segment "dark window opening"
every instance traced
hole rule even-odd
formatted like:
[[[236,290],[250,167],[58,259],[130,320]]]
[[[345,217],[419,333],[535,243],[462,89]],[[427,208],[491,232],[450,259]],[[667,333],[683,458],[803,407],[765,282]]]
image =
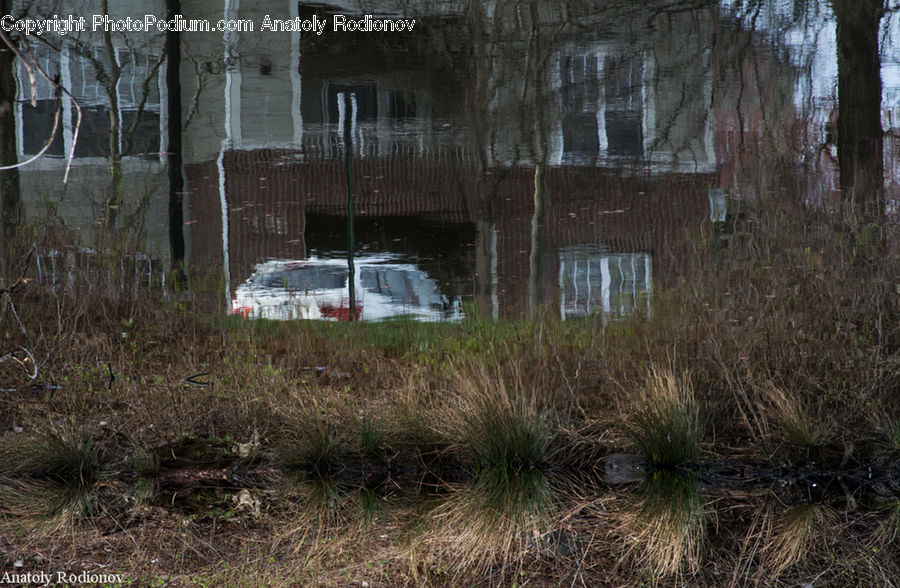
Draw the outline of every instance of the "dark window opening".
[[[33,155],[38,153],[44,146],[49,138],[53,127],[57,104],[55,99],[48,100],[37,100],[37,108],[32,108],[30,104],[24,104],[22,110],[23,144],[23,151],[25,155]],[[50,147],[45,153],[49,155],[60,156],[64,155],[63,123],[61,111],[59,121]]]
[[[327,88],[327,94],[326,117],[329,122],[338,122],[342,102],[346,93],[350,94],[351,98],[355,100],[356,115],[355,122],[373,121],[377,119],[378,105],[377,94],[374,86],[354,86],[329,84]]]

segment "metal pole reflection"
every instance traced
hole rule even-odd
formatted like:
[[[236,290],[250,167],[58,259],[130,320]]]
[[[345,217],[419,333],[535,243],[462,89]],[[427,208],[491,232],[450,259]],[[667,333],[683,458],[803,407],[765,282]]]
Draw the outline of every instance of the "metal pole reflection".
[[[354,253],[355,244],[354,239],[354,196],[353,192],[352,155],[353,148],[352,139],[352,123],[355,111],[351,93],[348,88],[343,94],[344,108],[343,133],[345,157],[345,167],[347,187],[347,232],[348,236],[347,249],[349,296],[349,311],[348,316],[350,321],[356,321],[355,278]]]

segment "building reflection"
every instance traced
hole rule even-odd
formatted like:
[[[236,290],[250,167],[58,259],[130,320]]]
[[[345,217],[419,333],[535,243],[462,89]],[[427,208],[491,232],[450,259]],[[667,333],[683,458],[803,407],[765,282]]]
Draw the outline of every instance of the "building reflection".
[[[81,245],[96,246],[95,233],[98,226],[123,234],[140,233],[140,254],[160,260],[166,250],[168,221],[166,212],[164,107],[166,88],[159,73],[164,52],[162,36],[146,34],[127,39],[120,35],[111,35],[107,42],[102,33],[89,30],[64,36],[46,34],[39,42],[31,41],[28,49],[48,76],[56,79],[69,91],[58,94],[55,86],[36,72],[32,83],[27,67],[20,58],[14,61],[18,95],[15,110],[18,161],[27,161],[43,151],[48,140],[53,139],[41,157],[19,169],[26,219],[60,221]],[[116,18],[164,9],[163,1],[142,2],[124,0],[113,5],[109,13]],[[53,12],[44,3],[36,2],[21,8],[31,15]],[[86,2],[79,7],[87,13],[102,13],[100,2]],[[112,63],[116,65],[116,75],[112,75]]]
[[[523,3],[408,3],[419,23],[412,34],[191,33],[183,35],[182,85],[187,261],[194,269],[214,268],[224,274],[226,308],[265,308],[273,316],[295,316],[275,302],[296,300],[305,287],[289,286],[320,265],[323,277],[337,271],[346,245],[346,175],[343,130],[346,121],[352,134],[357,254],[361,264],[352,281],[371,298],[364,319],[406,312],[432,318],[471,300],[486,317],[518,317],[536,301],[568,318],[598,313],[609,319],[649,307],[649,295],[676,280],[687,252],[685,234],[709,224],[726,244],[722,229],[736,202],[775,194],[804,207],[839,185],[827,132],[828,118],[805,110],[793,98],[805,72],[772,48],[772,40],[746,29],[740,16],[717,4],[686,11],[666,11],[666,3],[651,2],[623,14],[600,3],[534,1]],[[165,84],[152,72],[162,43],[148,35],[140,47],[113,36],[115,57],[123,69],[116,93],[122,129],[136,128],[119,188],[145,204],[144,238],[165,243],[165,191],[160,184],[166,140]],[[94,178],[110,157],[110,102],[92,66],[109,47],[87,43],[50,54],[86,110],[85,136],[76,149],[76,181],[87,197],[63,201],[62,214],[93,224],[110,187]],[[221,5],[182,0],[186,18],[240,18],[260,22],[266,14],[305,18],[360,11],[355,2],[225,2]],[[38,85],[38,109],[19,108],[19,158],[33,152],[50,128],[49,89]],[[23,172],[24,192],[41,193],[63,172],[62,156],[74,138],[69,120],[37,173]],[[324,316],[317,293],[299,314]],[[341,318],[339,288],[312,289],[326,293]],[[895,153],[895,133],[889,134],[885,153]],[[897,106],[885,105],[889,126]]]
[[[357,235],[363,265],[353,280],[375,302],[373,278],[392,284],[383,303],[363,305],[362,318],[382,318],[393,303],[397,313],[439,318],[456,300],[475,300],[484,315],[518,317],[528,307],[536,158],[520,96],[510,90],[524,81],[518,46],[529,42],[518,29],[495,31],[483,49],[492,66],[481,97],[471,83],[484,65],[434,42],[433,32],[440,29],[447,44],[471,35],[463,15],[425,16],[422,36],[321,39],[242,35],[233,49],[237,55],[265,54],[265,69],[247,60],[227,68],[218,88],[223,92],[223,113],[211,128],[226,129],[218,138],[228,143],[220,157],[195,157],[185,168],[190,193],[191,255],[194,264],[227,264],[235,307],[271,317],[323,317],[321,309],[347,303],[341,288],[314,288],[315,295],[297,294],[305,288],[286,287],[302,277],[283,273],[288,266],[305,275],[336,275],[346,204],[342,130],[348,116],[353,135],[356,219],[369,223],[368,234]],[[685,227],[696,227],[710,218],[708,187],[717,182],[710,116],[690,118],[684,112],[705,110],[701,96],[675,114],[676,121],[660,119],[671,99],[655,71],[672,67],[648,50],[635,57],[617,40],[588,41],[583,32],[546,47],[535,93],[550,97],[540,116],[547,121],[546,215],[538,253],[542,303],[559,309],[563,319],[600,313],[609,318],[647,307],[655,281],[666,281],[678,271],[673,246]],[[375,271],[364,255],[404,254],[403,269]],[[390,246],[420,225],[429,227],[427,240],[397,249]],[[710,73],[700,65],[695,73],[708,87]],[[242,3],[240,17],[254,18],[254,8]],[[223,218],[228,225],[226,244],[221,242]],[[265,94],[266,109],[256,107]],[[328,11],[317,4],[320,19]]]

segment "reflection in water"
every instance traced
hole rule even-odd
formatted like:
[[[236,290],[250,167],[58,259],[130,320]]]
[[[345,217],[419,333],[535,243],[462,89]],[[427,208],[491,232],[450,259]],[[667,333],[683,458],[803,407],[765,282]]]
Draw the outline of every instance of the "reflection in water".
[[[7,169],[18,162],[16,147],[17,140],[15,119],[16,85],[13,68],[14,58],[12,52],[4,48],[0,53],[0,169],[0,187],[0,232],[5,238],[14,228],[22,222],[22,200],[20,186],[19,173],[17,169]],[[2,8],[6,8],[7,2],[3,2]]]
[[[52,141],[44,158],[0,178],[3,231],[29,220],[42,229],[63,225],[79,235],[78,243],[50,243],[34,256],[38,281],[76,298],[84,293],[78,281],[111,284],[120,291],[166,284],[159,259],[216,274],[231,312],[266,319],[381,320],[399,316],[425,321],[460,321],[465,306],[494,319],[519,318],[549,308],[563,320],[595,316],[603,324],[629,315],[650,316],[654,294],[682,281],[681,270],[698,259],[726,259],[749,272],[784,253],[784,245],[738,229],[746,209],[820,213],[829,232],[844,219],[831,214],[849,199],[875,200],[876,221],[896,221],[900,162],[900,11],[875,2],[688,2],[655,0],[639,3],[534,0],[529,2],[395,3],[418,19],[415,31],[402,34],[191,33],[168,39],[150,33],[49,35],[31,46],[38,60],[68,87],[86,117],[77,142],[73,99],[39,77],[31,90],[27,67],[3,53],[0,74],[0,165],[23,161]],[[735,301],[690,316],[690,329],[677,326],[716,403],[716,415],[740,412],[753,439],[769,436],[764,406],[747,399],[755,379],[790,373],[819,403],[855,396],[858,373],[874,374],[859,401],[892,387],[893,345],[881,329],[890,304],[871,322],[854,314],[867,301],[835,296],[823,318],[797,287],[785,301],[749,282],[722,284],[765,301],[765,316],[743,316]],[[690,550],[699,549],[707,501],[727,497],[749,504],[763,493],[792,508],[781,526],[816,517],[818,506],[875,509],[897,496],[899,473],[895,454],[854,457],[852,446],[818,451],[815,441],[785,457],[681,461],[663,468],[626,456],[606,465],[631,467],[606,483],[643,481],[640,526],[627,535],[649,543],[667,530],[653,525],[669,519]],[[261,20],[264,15],[329,18],[334,11],[369,11],[368,3],[240,0],[210,3],[182,1],[187,18]],[[834,388],[814,376],[827,364],[855,366],[853,358],[816,357],[800,326],[778,317],[779,308],[800,309],[836,333],[851,330],[857,356],[876,355],[872,370],[837,371]],[[827,268],[822,253],[805,244],[804,267],[817,283],[840,283],[847,264]],[[620,400],[600,390],[607,379],[590,372],[579,382],[582,349],[570,394]],[[162,10],[162,1],[116,1],[116,18]],[[533,362],[547,388],[568,366]],[[113,237],[133,239],[141,253],[114,258]],[[782,352],[765,320],[785,330],[796,345]],[[780,542],[771,525],[749,535],[771,545]],[[878,302],[895,284],[879,277],[876,293],[860,292]],[[70,149],[75,154],[71,182],[61,183]],[[715,237],[714,254],[698,243],[698,235]],[[720,328],[727,346],[726,350],[705,332]],[[84,11],[98,13],[104,3],[85,0]],[[803,412],[771,402],[778,415]],[[850,285],[877,283],[851,274]],[[721,367],[702,362],[709,350]],[[823,229],[803,226],[805,239]]]
[[[342,107],[340,117],[344,121],[338,125],[343,129],[344,153],[347,199],[346,211],[347,219],[347,255],[348,273],[355,278],[348,280],[348,314],[347,319],[351,321],[359,320],[360,316],[357,310],[357,303],[354,254],[355,256],[354,201],[353,176],[353,145],[352,134],[353,121],[358,118],[358,108],[357,95],[349,90],[335,96],[336,100]]]
[[[301,261],[270,261],[258,265],[249,279],[237,287],[232,304],[232,313],[249,317],[281,320],[310,319],[353,320],[352,309],[359,319],[380,320],[395,316],[406,316],[428,321],[462,319],[461,299],[452,299],[441,293],[434,279],[413,264],[399,262],[398,256],[382,255],[356,256],[354,263],[355,309],[351,308],[352,300],[346,260],[311,257]]]
[[[168,142],[168,152],[167,156],[169,199],[168,198],[169,238],[172,267],[179,282],[184,283],[184,273],[185,247],[183,206],[184,184],[182,131],[181,72],[181,34],[172,30],[166,33],[165,47],[167,56],[166,79],[168,118],[167,122]],[[181,13],[180,0],[166,0],[167,20],[171,20]]]
[[[563,247],[559,253],[559,280],[561,317],[565,319],[601,313],[604,319],[626,316],[640,307],[649,311],[652,276],[652,263],[650,254],[639,253],[612,254],[598,247],[575,247]]]
[[[884,5],[883,0],[864,0],[857,2],[834,0],[831,4],[837,20],[837,45],[839,114],[838,119],[838,149],[841,179],[844,199],[852,203],[868,222],[882,223],[884,210],[883,191],[883,141],[881,119],[881,86],[878,32]]]
[[[78,32],[34,48],[43,63],[59,72],[86,113],[70,187],[61,187],[63,156],[75,142],[71,99],[63,97],[63,122],[46,157],[19,172],[25,216],[59,218],[88,242],[115,222],[137,235],[148,257],[184,258],[190,269],[217,268],[233,301],[236,288],[269,260],[303,259],[321,250],[346,255],[398,253],[414,260],[448,298],[476,302],[480,313],[492,317],[519,317],[542,305],[561,308],[561,317],[583,316],[594,311],[613,317],[649,303],[632,301],[613,285],[566,275],[573,267],[633,260],[644,278],[621,277],[636,292],[660,291],[675,280],[686,251],[683,236],[711,224],[719,232],[728,206],[771,198],[797,208],[839,202],[843,183],[877,168],[878,149],[863,161],[851,144],[882,144],[877,121],[855,138],[836,133],[852,117],[837,108],[847,101],[833,94],[839,77],[859,69],[838,66],[838,30],[849,22],[844,3],[801,7],[789,2],[741,4],[728,1],[672,11],[669,2],[652,2],[625,14],[604,2],[512,5],[488,9],[476,4],[436,7],[418,2],[393,12],[414,14],[419,25],[409,34],[182,33],[179,66],[162,68],[164,35]],[[867,122],[878,119],[888,132],[883,146],[887,213],[895,209],[898,167],[893,158],[900,112],[896,11],[867,20]],[[246,1],[212,5],[181,3],[187,18],[225,17],[256,21],[280,9],[285,17],[329,18],[355,4]],[[15,120],[20,161],[36,150],[51,132],[53,87],[39,79],[35,87],[37,108],[22,81],[28,78],[20,65]],[[4,223],[17,214],[13,188],[4,192]],[[353,173],[353,198],[347,209],[346,172]],[[183,161],[184,188],[177,173],[165,173]],[[428,226],[425,239],[409,239]]]

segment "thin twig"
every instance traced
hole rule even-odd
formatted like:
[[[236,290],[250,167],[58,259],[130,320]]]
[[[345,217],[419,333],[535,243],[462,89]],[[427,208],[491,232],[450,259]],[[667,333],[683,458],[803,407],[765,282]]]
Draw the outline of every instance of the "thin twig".
[[[583,575],[583,570],[584,562],[588,554],[593,543],[595,536],[593,532],[591,535],[591,539],[588,545],[585,549],[572,580],[570,588],[574,588],[577,579],[581,579],[582,585],[586,586]]]
[[[184,118],[182,126],[183,128],[187,128],[195,114],[196,114],[203,85],[203,79],[198,61],[194,60],[194,65],[197,78],[197,87],[191,99],[187,114]]]
[[[107,362],[106,366],[108,370],[109,380],[108,386],[108,390],[111,390],[113,384],[117,379],[116,375],[115,374],[111,369],[111,365]]]
[[[133,141],[135,132],[143,114],[150,91],[150,81],[157,73],[161,65],[166,59],[166,51],[164,46],[158,59],[151,69],[144,78],[142,83],[141,96],[138,104],[138,108],[131,124],[124,134],[124,145],[121,154],[126,155],[130,153],[133,146]]]
[[[48,73],[41,68],[29,46],[25,36],[21,40],[25,53],[21,52],[4,32],[0,29],[0,38],[13,52],[19,59],[28,72],[31,86],[31,104],[33,108],[37,108],[35,70],[49,83],[55,88],[57,108],[54,120],[54,125],[49,138],[44,147],[40,152],[28,160],[8,167],[0,167],[1,170],[18,168],[28,164],[43,155],[53,142],[58,124],[61,107],[60,94],[65,94],[75,107],[77,115],[73,136],[72,144],[67,160],[66,169],[63,179],[63,184],[67,184],[82,121],[82,112],[79,102],[69,90],[59,83],[58,78],[51,78]],[[59,52],[59,49],[49,44],[43,38],[38,37],[39,41],[53,51]]]
[[[70,150],[67,160],[66,169],[63,180],[63,184],[67,183],[69,174],[74,156],[75,147],[76,147],[82,121],[82,110],[77,100],[67,89],[63,88],[63,90],[70,98],[75,107],[77,116],[75,128],[73,130],[72,144]]]
[[[23,335],[27,335],[27,330],[16,310],[15,305],[12,299],[8,297],[7,293],[9,308],[10,308],[15,319],[18,324]]]
[[[54,123],[49,137],[40,151],[29,159],[9,166],[0,166],[0,170],[8,170],[22,167],[40,158],[49,149],[53,142],[59,122],[61,110],[61,102],[57,96],[56,105],[56,111],[54,117]]]
[[[208,372],[201,372],[181,379],[181,382],[192,385],[199,386],[210,386],[211,384],[207,382],[203,382],[197,381],[195,379],[203,376],[208,375]]]
[[[30,63],[6,34],[4,30],[0,27],[0,38],[10,49],[16,57],[18,57],[25,67],[29,77],[31,93],[31,99],[30,103],[33,108],[37,108],[36,93],[36,78],[34,74],[34,71]]]

